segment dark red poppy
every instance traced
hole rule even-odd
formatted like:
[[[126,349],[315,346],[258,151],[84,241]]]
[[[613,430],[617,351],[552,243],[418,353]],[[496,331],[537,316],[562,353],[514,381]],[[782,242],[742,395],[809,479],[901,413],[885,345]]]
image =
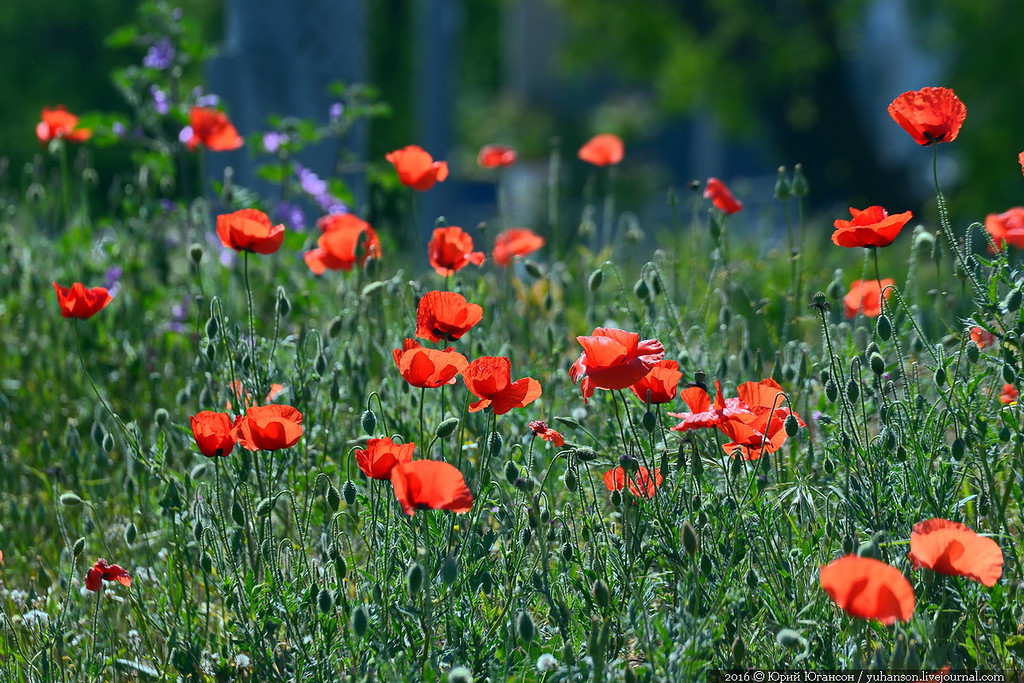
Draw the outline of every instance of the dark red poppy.
[[[391,471],[391,480],[396,497],[406,514],[411,516],[419,509],[446,509],[461,514],[469,511],[473,503],[473,497],[467,486],[462,473],[454,466],[446,462],[427,460],[418,460],[398,464]]]
[[[433,230],[432,239],[428,245],[428,255],[429,263],[439,275],[446,277],[469,264],[481,265],[485,258],[484,252],[473,252],[473,238],[458,226],[441,227]]]
[[[392,470],[396,465],[408,462],[412,460],[415,444],[411,443],[396,444],[390,437],[369,439],[365,449],[356,450],[355,455],[358,466],[368,477],[380,480],[389,480]]]
[[[970,339],[975,342],[979,349],[983,349],[993,345],[997,339],[996,335],[978,326],[973,326],[970,330],[969,335]]]
[[[881,206],[871,206],[864,210],[849,208],[853,220],[834,220],[835,231],[832,235],[832,240],[836,245],[846,247],[883,247],[891,244],[912,216],[912,211],[891,215]]]
[[[416,191],[424,191],[430,189],[438,182],[443,182],[448,176],[448,167],[445,161],[434,161],[431,155],[417,145],[411,145],[389,153],[385,157],[396,169],[400,182]]]
[[[660,341],[651,339],[641,341],[638,334],[612,328],[595,328],[591,336],[578,336],[577,340],[583,348],[583,352],[571,367],[569,373],[573,382],[581,382],[581,391],[585,400],[592,396],[595,388],[612,389],[624,389],[642,379],[664,357],[664,348]]]
[[[425,348],[413,339],[405,339],[402,349],[393,349],[393,357],[401,375],[410,385],[423,388],[436,388],[446,384],[453,384],[456,378],[468,365],[467,359],[451,347],[441,350]]]
[[[994,213],[986,215],[985,224],[985,229],[991,236],[996,248],[1001,250],[1006,243],[1018,248],[1024,248],[1024,207],[1013,207],[1002,213]]]
[[[653,473],[643,466],[639,467],[636,473],[628,476],[624,467],[618,466],[607,471],[603,477],[606,488],[610,491],[622,490],[628,485],[630,493],[638,497],[649,499],[655,495],[657,489],[663,482],[663,478],[660,472],[660,468],[654,468]]]
[[[333,214],[321,218],[317,224],[323,233],[318,240],[318,247],[305,253],[304,258],[306,263],[315,274],[320,275],[327,269],[349,271],[356,265],[362,266],[368,258],[381,258],[381,247],[378,234],[368,223],[351,214]]]
[[[698,387],[688,387],[680,392],[681,397],[690,409],[689,413],[675,413],[669,412],[668,415],[683,420],[678,424],[670,429],[674,431],[685,431],[702,428],[717,427],[727,420],[744,421],[752,421],[757,418],[738,397],[726,399],[719,381],[715,380],[716,396],[713,405],[705,389]]]
[[[183,136],[189,150],[193,150],[201,144],[213,151],[228,151],[238,149],[243,145],[244,141],[225,113],[214,109],[195,106],[190,111],[190,130]]]
[[[483,310],[479,305],[467,302],[461,294],[445,291],[429,291],[421,298],[417,308],[416,329],[416,336],[433,342],[458,340],[482,319]]]
[[[890,625],[898,621],[909,621],[914,610],[915,600],[912,586],[898,569],[878,560],[854,555],[846,555],[820,568],[820,582],[822,587],[839,607],[852,616],[864,619],[876,620],[885,625]]]
[[[198,413],[190,418],[191,426],[195,442],[202,454],[208,457],[226,457],[231,453],[236,442],[233,432],[234,423],[228,414],[205,410]]]
[[[936,143],[953,141],[957,136],[966,116],[966,107],[950,88],[939,87],[926,87],[917,91],[908,91],[898,96],[888,107],[889,115],[919,144],[925,146]]]
[[[598,166],[616,165],[624,159],[624,145],[622,140],[619,136],[612,134],[598,134],[585,143],[578,151],[578,157],[583,161]]]
[[[511,228],[498,234],[495,240],[493,255],[494,262],[500,266],[508,266],[515,256],[525,257],[543,247],[546,239],[525,228]]]
[[[742,209],[743,204],[736,200],[726,185],[720,179],[711,176],[707,181],[705,189],[703,194],[704,198],[711,200],[714,207],[726,214],[734,214]]]
[[[244,209],[231,213],[217,216],[217,233],[223,245],[239,251],[248,251],[266,255],[276,252],[284,241],[285,227],[281,225],[273,226],[267,214],[255,209]]]
[[[112,565],[108,564],[105,559],[98,559],[94,565],[88,571],[85,580],[85,586],[87,590],[97,592],[101,590],[102,586],[102,581],[115,581],[126,587],[130,587],[132,582],[131,577],[125,569],[116,564]]]
[[[950,520],[935,518],[916,523],[912,529],[908,557],[915,569],[923,567],[942,574],[965,577],[989,587],[994,586],[1002,575],[1003,555],[999,546],[993,539],[979,535],[964,525]]]
[[[463,379],[469,391],[481,399],[469,405],[468,412],[475,412],[490,407],[495,415],[505,414],[513,408],[524,407],[541,396],[542,390],[540,383],[535,379],[527,377],[511,382],[510,361],[507,357],[484,357],[473,360],[462,373]]]
[[[245,416],[237,418],[232,434],[240,445],[248,450],[280,450],[295,445],[303,434],[302,415],[298,410],[291,406],[279,404],[271,404],[266,406],[254,406],[247,408]]]
[[[1000,401],[1005,404],[1012,404],[1016,402],[1019,395],[1019,392],[1013,384],[1008,383],[1004,383],[1001,390]]]
[[[682,377],[682,373],[678,369],[678,361],[663,359],[654,365],[646,376],[630,386],[632,392],[643,401],[653,404],[669,403],[674,399],[678,383]]]
[[[485,168],[506,167],[515,163],[517,159],[517,154],[515,150],[509,146],[498,144],[490,144],[482,147],[478,153],[477,162],[480,167]]]
[[[529,428],[534,435],[538,436],[542,439],[551,443],[557,447],[562,447],[565,443],[565,439],[558,431],[551,428],[543,421],[538,420],[529,422]]]
[[[110,303],[112,297],[107,289],[103,287],[87,288],[81,283],[74,283],[70,288],[61,286],[54,282],[53,286],[55,290],[62,316],[68,318],[72,317],[83,319],[89,318]]]
[[[79,117],[67,111],[62,105],[58,105],[55,109],[43,108],[41,114],[41,120],[36,127],[36,135],[38,140],[44,144],[55,139],[64,139],[69,142],[80,143],[89,139],[92,134],[91,130],[77,128]]]
[[[894,285],[893,279],[886,279],[880,280],[857,280],[852,283],[848,292],[843,299],[846,318],[854,318],[860,310],[866,317],[877,317],[881,314],[882,293],[884,289],[886,300],[891,294],[890,286]]]

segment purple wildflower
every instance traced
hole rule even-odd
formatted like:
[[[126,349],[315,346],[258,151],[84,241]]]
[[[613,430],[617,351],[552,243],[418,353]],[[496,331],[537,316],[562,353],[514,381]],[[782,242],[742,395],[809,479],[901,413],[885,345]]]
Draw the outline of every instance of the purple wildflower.
[[[150,47],[143,60],[143,66],[160,70],[165,70],[170,67],[175,56],[175,51],[173,46],[167,37],[163,37],[160,41]]]
[[[115,265],[107,269],[105,273],[105,286],[108,290],[111,296],[116,296],[120,286],[120,279],[123,273],[123,269],[120,267]]]
[[[121,121],[116,121],[111,125],[111,130],[114,135],[120,138],[125,136],[127,132],[125,125]]]
[[[314,198],[317,203],[326,214],[335,214],[348,213],[348,207],[343,201],[326,192],[318,195]]]
[[[157,114],[166,115],[169,111],[170,106],[167,94],[156,85],[152,85],[150,91]]]
[[[202,87],[198,86],[192,90],[192,96],[197,106],[206,107],[217,107],[220,102],[219,96],[212,94],[204,94]]]
[[[179,141],[183,143],[187,143],[193,136],[194,132],[191,126],[185,126],[180,132],[178,137]]]
[[[343,113],[344,109],[344,105],[340,102],[336,102],[330,105],[329,114],[330,122],[334,123],[340,119]]]
[[[190,296],[186,294],[179,304],[172,305],[171,314],[172,318],[167,327],[169,331],[180,333],[185,331],[184,323],[187,321],[187,309],[190,302]]]
[[[307,194],[316,197],[327,192],[327,183],[309,169],[297,163],[295,169],[299,179],[302,190]]]
[[[306,229],[305,217],[301,207],[298,204],[282,201],[275,208],[273,216],[275,221],[285,224],[287,228],[299,231]]]
[[[271,131],[264,134],[262,141],[264,148],[268,153],[275,154],[282,145],[287,143],[289,140],[288,135],[274,131]]]

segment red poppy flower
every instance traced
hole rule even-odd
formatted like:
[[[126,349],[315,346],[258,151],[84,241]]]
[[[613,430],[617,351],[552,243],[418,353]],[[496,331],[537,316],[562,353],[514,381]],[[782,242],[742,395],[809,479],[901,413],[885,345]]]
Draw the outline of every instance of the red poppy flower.
[[[849,292],[843,298],[846,317],[851,318],[856,317],[858,310],[868,317],[878,317],[882,311],[881,305],[882,291],[885,290],[885,298],[888,299],[891,294],[891,289],[885,289],[894,285],[894,281],[888,278],[881,280],[857,280],[851,283]]]
[[[368,477],[380,480],[389,480],[392,470],[396,465],[411,461],[415,447],[414,443],[397,444],[389,437],[369,439],[365,449],[356,450],[355,455],[358,466]]]
[[[441,291],[429,291],[421,298],[417,308],[416,336],[434,342],[443,340],[454,341],[460,338],[482,319],[482,309],[479,305],[467,302],[463,296],[455,292]]]
[[[493,253],[493,259],[498,266],[509,266],[514,256],[524,257],[536,251],[545,245],[545,239],[526,228],[512,228],[502,232],[496,236]]]
[[[88,570],[85,581],[85,586],[88,591],[98,592],[102,587],[102,581],[116,581],[126,587],[130,587],[132,582],[131,578],[127,571],[118,565],[109,565],[105,559],[98,559],[92,568]]]
[[[642,379],[664,357],[664,347],[659,340],[640,340],[638,334],[612,328],[595,328],[591,336],[578,336],[577,340],[584,350],[568,371],[573,382],[581,381],[581,391],[585,400],[592,396],[595,388],[612,389],[624,389]]]
[[[305,253],[304,258],[306,263],[315,274],[320,275],[327,269],[349,271],[357,264],[361,267],[369,257],[381,258],[381,247],[378,234],[368,223],[351,214],[334,214],[320,218],[317,224],[323,233],[318,240],[318,247]]]
[[[670,429],[674,431],[685,431],[702,428],[717,427],[727,420],[742,421],[753,421],[757,417],[738,397],[726,399],[722,390],[720,382],[715,380],[716,396],[713,406],[705,389],[698,387],[688,387],[680,392],[681,397],[690,409],[689,413],[667,413],[672,417],[679,418],[683,421]]]
[[[1024,207],[1013,207],[1002,213],[997,214],[993,213],[986,216],[985,223],[985,229],[991,236],[996,248],[1001,250],[1006,242],[1017,248],[1024,248]]]
[[[428,257],[430,264],[440,276],[446,277],[471,263],[478,265],[483,263],[485,256],[483,252],[473,252],[473,241],[470,235],[457,226],[451,226],[442,228],[436,228],[433,232],[432,239],[428,246]]]
[[[195,106],[190,111],[190,130],[184,134],[186,144],[189,150],[193,150],[201,144],[213,151],[229,151],[237,149],[243,145],[244,141],[225,113],[214,109]]]
[[[248,408],[245,415],[237,419],[232,434],[240,445],[248,450],[280,450],[295,445],[303,433],[302,421],[303,417],[299,411],[291,406],[279,404],[272,404],[265,406],[253,406]]]
[[[886,626],[898,621],[908,621],[914,609],[915,600],[912,586],[898,569],[878,560],[847,554],[820,569],[820,584],[840,608],[852,616],[879,621]]]
[[[510,375],[510,360],[506,357],[488,357],[484,356],[471,362],[462,373],[464,382],[469,390],[480,399],[469,406],[469,412],[475,412],[490,407],[495,415],[505,414],[513,408],[524,407],[541,396],[542,390],[540,383],[535,379],[527,377],[512,382]]]
[[[195,442],[202,454],[208,457],[226,457],[231,453],[236,442],[235,438],[232,432],[234,425],[229,414],[204,410],[191,417],[191,426]]]
[[[989,587],[993,587],[1002,575],[1003,557],[1000,547],[993,539],[979,535],[964,525],[950,520],[935,518],[915,523],[911,533],[908,557],[915,569],[923,567],[942,574],[965,577]]]
[[[431,155],[417,145],[411,145],[389,153],[385,157],[395,168],[401,183],[417,191],[425,191],[432,187],[438,182],[443,182],[448,176],[448,167],[445,161],[434,161]]]
[[[600,134],[593,137],[579,149],[578,156],[581,160],[597,166],[616,165],[624,159],[624,145],[622,140],[619,136],[612,134]]]
[[[1005,404],[1012,404],[1016,402],[1019,395],[1019,392],[1013,384],[1005,383],[1002,387],[1000,398],[1000,401]]]
[[[517,159],[517,154],[514,149],[505,145],[497,144],[490,144],[482,147],[478,153],[477,162],[480,167],[485,168],[506,167],[515,163]]]
[[[722,445],[726,453],[737,455],[746,460],[756,460],[766,453],[772,453],[780,449],[788,437],[785,428],[785,419],[792,414],[799,426],[806,426],[800,416],[787,407],[783,407],[785,396],[780,386],[771,377],[758,382],[746,382],[737,387],[739,401],[754,417],[745,415],[723,420],[718,426],[719,430],[731,438],[733,442]]]
[[[401,375],[410,385],[423,388],[435,388],[447,384],[453,384],[456,377],[467,367],[468,362],[464,356],[454,351],[453,347],[440,350],[425,348],[413,339],[405,339],[402,349],[393,349],[393,357]]]
[[[1024,151],[1023,151],[1018,154],[1018,161],[1022,168],[1022,173],[1024,173]]]
[[[217,216],[217,233],[223,245],[239,251],[248,251],[266,255],[276,252],[284,241],[285,226],[281,225],[273,226],[267,215],[261,211],[254,209],[243,209],[232,213]]]
[[[969,335],[971,340],[975,342],[979,349],[984,349],[994,344],[997,339],[996,335],[978,326],[975,326],[971,328]]]
[[[919,144],[925,146],[936,143],[954,141],[966,116],[966,107],[951,89],[940,87],[926,87],[917,91],[908,91],[898,96],[888,107],[889,115]]]
[[[711,176],[707,181],[703,196],[712,201],[713,206],[727,215],[736,213],[742,209],[743,205],[740,201],[736,200],[726,185],[719,179]]]
[[[39,141],[44,144],[55,139],[62,138],[70,142],[80,143],[89,139],[92,134],[91,130],[77,128],[79,117],[66,111],[61,104],[56,109],[43,108],[41,114],[41,120],[36,127],[36,135]]]
[[[663,478],[660,472],[660,468],[654,468],[653,474],[645,467],[640,466],[635,474],[627,476],[625,469],[619,466],[609,470],[604,474],[603,479],[606,487],[609,491],[622,490],[628,485],[630,493],[638,497],[649,499],[655,495],[657,489],[663,482]]]
[[[534,435],[538,436],[542,439],[551,443],[557,447],[562,447],[565,443],[565,439],[558,431],[551,428],[543,421],[538,420],[529,422],[529,428]]]
[[[871,206],[864,210],[849,207],[853,220],[834,220],[835,231],[832,235],[832,240],[836,245],[846,247],[884,247],[892,243],[905,225],[912,217],[912,211],[891,215],[881,206]]]
[[[54,282],[53,286],[55,290],[62,316],[68,318],[72,317],[83,319],[87,319],[109,304],[112,298],[107,289],[103,287],[87,288],[81,283],[74,283],[70,288],[61,286]]]
[[[406,515],[412,516],[417,509],[445,509],[461,514],[469,511],[473,503],[473,497],[466,484],[462,473],[454,466],[446,462],[427,460],[402,462],[391,469],[391,480],[396,497]]]
[[[678,370],[678,361],[663,359],[654,365],[646,376],[637,382],[630,386],[631,391],[642,401],[654,404],[660,404],[670,402],[674,399],[677,386],[683,374]]]

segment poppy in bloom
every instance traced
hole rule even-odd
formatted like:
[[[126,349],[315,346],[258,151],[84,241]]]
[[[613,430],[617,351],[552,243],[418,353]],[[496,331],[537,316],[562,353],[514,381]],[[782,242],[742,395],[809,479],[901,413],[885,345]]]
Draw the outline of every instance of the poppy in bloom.
[[[909,621],[915,606],[915,599],[912,586],[897,568],[875,559],[850,555],[835,560],[820,569],[820,582],[822,587],[839,607],[852,616],[864,619],[876,620],[885,625],[890,625],[898,621]]]
[[[885,290],[885,298],[888,299],[891,294],[890,286],[894,285],[893,279],[886,279],[880,280],[857,280],[851,283],[849,292],[843,298],[846,318],[854,318],[860,310],[866,317],[878,317],[882,311],[882,291]]]
[[[368,477],[380,480],[389,480],[392,470],[396,465],[412,461],[415,443],[396,444],[390,437],[368,439],[365,449],[355,450],[355,455],[358,466]]]
[[[551,428],[543,421],[538,420],[529,422],[529,428],[534,435],[538,436],[542,439],[551,443],[557,447],[562,447],[565,443],[565,439],[558,431]]]
[[[391,480],[396,497],[406,515],[413,515],[417,509],[446,509],[461,514],[469,511],[473,503],[473,497],[467,486],[462,473],[454,466],[446,462],[427,460],[401,462],[391,470]]]
[[[950,520],[935,518],[916,523],[912,529],[908,557],[915,569],[923,567],[942,574],[965,577],[989,587],[993,587],[1002,575],[1003,557],[1001,549],[993,539],[979,535],[964,525]]]
[[[36,135],[39,141],[44,144],[55,139],[64,139],[70,142],[80,143],[89,139],[92,134],[91,130],[77,128],[79,117],[65,110],[64,106],[59,106],[55,109],[43,108],[41,114],[41,120],[36,127]]]
[[[986,216],[985,223],[985,229],[990,235],[997,249],[1001,250],[1006,243],[1018,248],[1024,248],[1024,207],[1013,207],[1002,213],[993,213]]]
[[[248,251],[266,255],[276,252],[284,241],[285,226],[281,225],[273,226],[267,214],[255,209],[244,209],[231,213],[217,216],[217,233],[223,245],[239,251]]]
[[[476,412],[490,407],[495,415],[505,414],[513,408],[524,407],[541,396],[542,390],[540,383],[535,379],[527,377],[511,382],[510,361],[507,357],[485,357],[473,360],[461,374],[467,387],[479,400],[469,405],[468,412]]]
[[[517,159],[517,154],[514,149],[505,145],[497,144],[490,144],[482,147],[478,153],[477,162],[480,167],[485,168],[506,167],[515,163]]]
[[[401,375],[410,385],[423,388],[436,388],[446,384],[453,384],[456,378],[468,365],[467,359],[451,347],[441,350],[425,348],[413,339],[405,339],[402,349],[393,349],[393,357]]]
[[[835,231],[832,235],[832,240],[836,245],[846,247],[884,247],[892,243],[905,225],[912,217],[912,211],[891,215],[881,206],[872,206],[860,211],[850,206],[851,220],[834,220]]]
[[[461,294],[445,291],[429,291],[421,298],[417,308],[416,329],[416,336],[433,342],[458,340],[482,319],[483,310],[479,305],[467,302]]]
[[[53,286],[55,290],[62,316],[68,318],[72,317],[83,319],[87,319],[109,304],[112,298],[106,287],[87,288],[81,283],[75,283],[70,287],[63,287],[54,282]]]
[[[248,408],[245,415],[238,418],[232,431],[237,443],[248,450],[279,450],[293,446],[303,434],[302,415],[298,410],[291,406],[280,404],[271,404],[266,406],[253,406]]]
[[[231,453],[236,442],[235,437],[232,432],[234,423],[228,414],[210,411],[201,411],[190,418],[192,430],[195,442],[202,454],[208,457],[226,457]]]
[[[244,390],[244,406],[247,408],[254,404],[251,393],[245,390],[240,380],[235,379],[228,385],[237,398],[242,398]],[[285,387],[279,383],[272,383],[263,401],[264,404],[268,404],[275,398],[284,391]],[[225,410],[229,411],[232,410],[232,404],[227,400]]]
[[[481,265],[485,258],[484,252],[473,252],[473,238],[458,225],[434,229],[428,248],[428,255],[429,263],[440,276],[446,277],[469,264]]]
[[[1003,384],[1000,396],[1000,401],[1005,404],[1012,404],[1016,403],[1019,393],[1017,389],[1013,384],[1006,383]]]
[[[438,182],[443,182],[448,176],[448,167],[445,161],[434,161],[431,155],[420,147],[415,145],[411,145],[389,153],[384,157],[393,165],[397,172],[401,183],[417,191],[423,191],[428,190]]]
[[[619,136],[612,134],[598,134],[585,143],[578,151],[578,159],[597,166],[605,166],[619,164],[624,159],[624,145],[622,140]]]
[[[493,253],[493,259],[498,266],[508,266],[515,256],[525,257],[543,247],[546,239],[525,228],[511,228],[500,233],[496,236]]]
[[[630,493],[638,497],[649,499],[655,495],[657,489],[663,482],[663,478],[660,472],[660,468],[654,468],[653,473],[643,466],[639,467],[636,473],[628,476],[624,467],[618,466],[607,471],[603,477],[606,488],[610,491],[622,490],[628,485]]]
[[[759,382],[745,382],[737,387],[737,392],[741,405],[751,412],[753,418],[744,415],[738,419],[725,419],[717,427],[734,441],[723,445],[723,450],[727,453],[739,456],[746,460],[756,460],[766,453],[772,453],[780,449],[788,437],[785,427],[786,417],[793,416],[798,426],[807,426],[800,416],[785,406],[785,395],[780,386],[770,377]]]
[[[581,382],[581,391],[585,400],[592,396],[595,388],[613,389],[625,389],[645,377],[664,356],[664,348],[660,341],[651,339],[641,341],[638,334],[612,328],[595,328],[591,336],[578,336],[577,340],[583,348],[583,352],[570,368],[569,373],[573,382]]]
[[[920,145],[926,146],[936,143],[953,141],[957,136],[966,116],[966,107],[950,88],[939,87],[926,87],[916,91],[908,91],[898,96],[888,107],[889,115]]]
[[[244,141],[225,113],[211,108],[195,106],[190,111],[190,125],[182,133],[181,138],[186,144],[189,150],[193,150],[201,144],[213,151],[228,151],[238,149],[243,145]]]
[[[1024,173],[1024,151],[1023,151],[1018,154],[1018,161],[1022,168],[1022,173]]]
[[[116,564],[112,565],[108,564],[105,559],[98,559],[92,568],[88,570],[85,581],[85,586],[88,591],[98,592],[102,587],[102,581],[116,581],[126,587],[130,587],[132,582],[131,577],[125,569]]]
[[[975,342],[979,349],[983,349],[993,345],[996,341],[996,335],[978,326],[975,326],[971,328],[969,335],[971,340]]]
[[[306,263],[315,274],[320,275],[327,269],[349,271],[356,265],[362,266],[369,257],[381,258],[381,247],[378,234],[368,223],[351,214],[332,214],[321,218],[317,224],[322,233],[318,240],[318,247],[305,253],[304,258]]]
[[[705,189],[703,194],[704,198],[711,200],[714,207],[728,215],[733,214],[739,211],[743,208],[743,204],[739,201],[735,199],[728,187],[720,179],[711,176],[707,181]]]
[[[646,376],[630,386],[631,391],[642,401],[654,404],[660,404],[670,402],[674,399],[677,386],[683,374],[678,370],[678,361],[663,359],[654,365]]]
[[[668,415],[683,420],[678,424],[670,429],[674,431],[685,431],[702,428],[717,427],[727,420],[753,421],[756,417],[748,407],[737,397],[726,399],[719,381],[715,380],[716,396],[713,405],[705,389],[697,386],[687,388],[680,392],[681,397],[690,409],[689,413],[675,413],[669,412]]]

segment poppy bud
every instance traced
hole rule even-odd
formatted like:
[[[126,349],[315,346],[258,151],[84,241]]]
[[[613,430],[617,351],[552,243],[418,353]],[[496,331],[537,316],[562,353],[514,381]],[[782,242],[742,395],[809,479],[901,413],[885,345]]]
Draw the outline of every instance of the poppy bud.
[[[573,545],[567,542],[562,545],[560,552],[564,561],[568,562],[572,560],[574,553]]]
[[[597,459],[598,453],[593,448],[585,446],[578,446],[573,451],[573,457],[583,462],[590,462]]]
[[[84,550],[85,542],[85,538],[81,537],[74,542],[73,549],[73,556],[76,558],[80,556]]]
[[[650,290],[646,281],[642,278],[635,283],[633,290],[634,295],[641,301],[648,301],[650,294]]]
[[[333,607],[333,597],[330,591],[326,588],[322,588],[317,595],[317,603],[321,613],[326,614],[330,613]]]
[[[231,510],[231,515],[234,522],[239,526],[245,526],[245,517],[244,508],[238,500],[235,500],[232,505]]]
[[[695,453],[691,463],[691,474],[695,479],[700,480],[702,476],[703,470],[702,458],[699,454]]]
[[[951,455],[954,460],[961,460],[965,453],[965,443],[963,439],[957,438],[951,443]]]
[[[1024,298],[1024,291],[1018,288],[1010,291],[1004,301],[1003,306],[1007,312],[1016,312],[1020,307],[1022,302],[1022,298]]]
[[[424,575],[423,567],[418,563],[413,563],[407,572],[406,579],[406,585],[408,594],[411,599],[415,599],[422,590]]]
[[[491,457],[496,457],[500,451],[503,445],[503,438],[496,430],[490,434],[488,446]]]
[[[649,433],[653,433],[656,427],[656,415],[652,412],[647,410],[642,417],[642,427]]]
[[[207,574],[211,573],[213,568],[213,562],[212,557],[207,551],[203,551],[200,557],[200,566],[203,572]]]
[[[365,607],[360,604],[355,607],[352,611],[350,620],[352,631],[357,638],[361,638],[365,635],[368,625],[368,616]]]
[[[204,253],[203,248],[200,244],[196,243],[192,243],[189,248],[189,252],[191,260],[195,265],[199,265],[202,260]]]
[[[513,483],[516,489],[523,492],[528,492],[532,491],[535,485],[533,479],[529,477],[518,477]]]
[[[451,556],[447,556],[442,563],[440,571],[440,575],[443,582],[448,585],[454,584],[458,576],[458,572],[459,570],[456,558]]]
[[[850,379],[847,385],[846,390],[847,395],[848,399],[852,402],[856,402],[860,395],[860,389],[859,385],[856,380]]]
[[[827,299],[826,303],[840,299],[843,295],[843,286],[841,280],[842,275],[841,271],[836,271],[836,277],[828,286],[825,293]],[[828,311],[827,307],[819,310],[823,312]]]
[[[713,242],[717,245],[720,241],[722,230],[722,219],[720,212],[710,211],[709,229],[709,233]]]
[[[523,264],[526,271],[530,276],[538,279],[543,277],[543,271],[539,264],[531,260],[524,260]]]
[[[567,490],[571,492],[575,492],[578,488],[578,480],[575,471],[571,469],[566,472],[564,478],[564,482]]]
[[[329,322],[327,331],[329,338],[333,339],[339,336],[341,332],[342,328],[342,321],[340,317],[335,317]]]
[[[781,201],[786,201],[792,196],[792,188],[789,180],[786,176],[786,168],[783,166],[779,166],[778,169],[777,181],[774,190],[774,196]]]
[[[848,555],[853,553],[855,547],[856,541],[855,537],[851,535],[846,535],[843,539],[842,545],[844,554]]]
[[[760,581],[755,569],[751,568],[746,572],[745,577],[745,582],[747,586],[751,589],[756,589]]]
[[[441,422],[438,426],[435,431],[436,436],[441,439],[449,437],[456,430],[459,425],[459,418],[455,417],[449,417]]]
[[[826,397],[829,401],[833,403],[837,400],[838,396],[838,385],[834,380],[830,379],[825,383],[825,391]]]
[[[1011,384],[1015,384],[1017,379],[1015,370],[1013,366],[1009,363],[1004,363],[1002,370],[1002,376],[1005,383]]]
[[[732,309],[728,305],[724,305],[720,308],[719,317],[719,324],[722,326],[727,327],[730,325],[732,317]]]
[[[795,437],[799,430],[799,424],[796,418],[793,414],[788,414],[784,422],[784,428],[788,437]]]
[[[966,355],[970,363],[976,363],[980,357],[980,350],[977,344],[972,340],[970,340],[966,343],[965,348]]]
[[[256,517],[265,517],[270,515],[277,500],[276,497],[271,496],[263,499],[258,504],[255,511]]]
[[[798,632],[792,629],[784,628],[779,631],[776,636],[776,642],[782,647],[794,650],[801,649],[805,649],[807,645],[807,640]]]
[[[683,524],[681,531],[681,541],[685,552],[690,555],[697,553],[700,549],[699,538],[696,531],[692,525],[688,521]]]
[[[610,499],[613,506],[616,507],[620,507],[622,502],[621,494],[619,490],[614,490],[616,491],[612,491]]]
[[[885,362],[883,357],[878,353],[872,353],[869,358],[869,363],[873,373],[877,376],[881,376],[885,371]]]
[[[628,454],[624,454],[617,459],[619,463],[628,473],[634,473],[638,471],[639,467],[639,463],[636,458]]]
[[[1004,425],[1000,429],[998,433],[998,439],[1004,443],[1009,442],[1011,437],[1011,433],[1008,427]]]
[[[83,500],[76,494],[72,492],[66,492],[61,494],[59,498],[61,505],[68,507],[77,507],[83,504]]]
[[[507,481],[511,484],[515,485],[517,480],[519,479],[520,473],[516,464],[511,460],[506,463],[505,470],[505,476]]]
[[[522,529],[520,536],[520,542],[522,546],[528,546],[532,540],[532,533],[531,528],[528,526]]]
[[[591,292],[596,292],[603,282],[603,272],[600,268],[591,273],[588,280],[588,287]]]
[[[134,543],[137,537],[137,529],[136,525],[131,521],[125,528],[124,537],[126,544],[130,545]]]
[[[366,434],[370,436],[374,435],[376,427],[376,416],[371,410],[367,410],[362,413],[360,421],[363,429]]]
[[[288,317],[291,311],[291,305],[289,300],[283,287],[279,286],[277,289],[276,314],[283,318]]]
[[[733,666],[737,668],[741,667],[747,656],[748,651],[745,643],[742,637],[737,637],[734,641],[732,647],[732,652]]]
[[[350,506],[354,504],[356,499],[356,485],[350,480],[343,485],[342,492],[345,502]]]
[[[528,612],[524,610],[517,615],[516,622],[516,630],[519,637],[523,642],[528,643],[532,641],[535,633],[535,627],[532,619]]]
[[[197,543],[201,543],[202,541],[205,528],[201,519],[198,519],[193,527],[193,538]],[[128,529],[126,529],[125,537],[127,541],[128,533]],[[131,527],[135,527],[132,523]],[[134,536],[134,528],[133,532],[132,536]]]
[[[327,368],[327,361],[326,357],[322,354],[317,354],[316,358],[314,362],[314,370],[316,374],[322,377],[325,373]]]
[[[806,196],[809,192],[809,184],[806,177],[803,172],[803,168],[801,163],[795,163],[792,184],[792,191],[794,196],[801,197]]]
[[[333,484],[329,484],[325,493],[325,499],[328,506],[332,511],[336,512],[340,508],[341,498],[338,489]]]

